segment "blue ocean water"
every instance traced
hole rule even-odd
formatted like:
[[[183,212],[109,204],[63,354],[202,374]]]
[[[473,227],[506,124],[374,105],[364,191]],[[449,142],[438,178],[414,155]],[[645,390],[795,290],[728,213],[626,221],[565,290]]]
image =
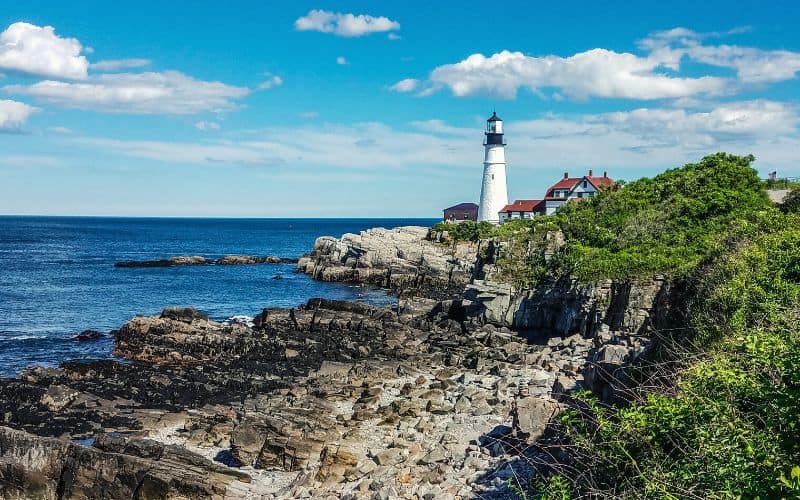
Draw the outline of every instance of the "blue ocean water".
[[[24,367],[34,365],[54,366],[65,360],[106,358],[111,355],[112,339],[77,343],[69,338],[86,329],[109,331],[118,327],[137,314],[157,314],[164,306],[193,306],[209,314],[213,319],[224,320],[236,315],[256,315],[263,307],[296,306],[313,297],[365,300],[374,303],[385,303],[394,300],[384,291],[316,281],[295,272],[292,264],[155,268],[113,268],[114,262],[128,260],[154,260],[179,255],[218,257],[229,254],[270,255],[297,257],[310,251],[316,238],[323,235],[337,236],[370,228],[434,224],[434,219],[200,219],[0,216],[0,376],[14,376]]]

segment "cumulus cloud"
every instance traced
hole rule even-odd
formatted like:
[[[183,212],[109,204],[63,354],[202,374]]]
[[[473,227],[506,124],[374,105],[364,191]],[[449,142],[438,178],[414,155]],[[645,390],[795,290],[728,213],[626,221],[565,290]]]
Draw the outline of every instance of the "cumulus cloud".
[[[210,121],[197,121],[194,125],[198,130],[207,131],[215,130],[219,130],[221,127],[219,123]]]
[[[72,79],[76,80],[86,78],[89,64],[86,58],[81,55],[82,48],[81,44],[77,39],[59,37],[52,26],[42,27],[23,22],[18,22],[12,24],[0,34],[0,70],[54,78]]]
[[[336,63],[339,65],[345,65],[349,64],[347,60],[344,56],[340,56],[336,58]]]
[[[11,100],[0,100],[0,132],[18,132],[29,116],[35,112],[36,108],[23,103]]]
[[[416,79],[410,78],[405,79],[401,80],[389,87],[390,90],[397,92],[404,93],[411,92],[417,89],[420,85],[420,81]]]
[[[99,71],[117,71],[123,69],[138,68],[147,66],[151,64],[150,59],[136,58],[126,59],[104,60],[90,64],[91,69]]]
[[[376,17],[369,15],[356,15],[349,13],[336,13],[323,10],[312,10],[307,14],[297,19],[294,24],[296,31],[316,31],[346,37],[360,37],[371,33],[396,31],[400,29],[400,23],[383,16]]]
[[[669,30],[654,32],[638,42],[640,47],[662,54],[670,54],[673,59],[687,58],[698,63],[736,70],[737,79],[743,83],[770,83],[794,79],[800,70],[800,53],[784,50],[765,50],[757,48],[724,44],[716,45],[704,44],[703,39],[716,38],[746,31],[746,28],[739,28],[723,33],[701,33],[680,27]]]
[[[544,97],[546,90],[553,90],[552,97],[560,99],[567,97],[582,99],[593,97],[643,100],[668,99],[729,95],[757,83],[771,83],[795,78],[800,70],[800,52],[708,43],[708,41],[744,32],[749,28],[736,28],[725,32],[703,33],[680,27],[652,33],[637,42],[637,46],[644,54],[622,53],[600,48],[596,48],[565,57],[556,55],[536,56],[506,50],[487,56],[477,52],[458,62],[433,68],[427,79],[414,86],[420,95],[428,95],[446,88],[457,97],[485,94],[508,99],[514,98],[522,88]],[[735,76],[684,76],[679,74],[686,59],[704,66],[714,66],[735,70]]]
[[[283,85],[283,80],[281,77],[274,75],[267,75],[268,79],[263,82],[259,84],[257,88],[260,90],[266,90]]]
[[[48,80],[29,85],[8,85],[2,88],[6,93],[31,96],[43,102],[63,107],[117,113],[140,114],[190,114],[208,111],[216,112],[237,109],[236,100],[244,97],[250,93],[250,89],[217,82],[200,81],[176,71],[167,72],[123,73],[104,74],[90,77],[85,82],[65,82]]]
[[[664,62],[658,59],[600,49],[594,49],[565,58],[557,56],[534,57],[518,52],[503,51],[488,57],[481,54],[474,54],[457,63],[440,66],[431,72],[430,82],[434,88],[446,87],[458,97],[485,93],[504,98],[514,98],[521,87],[537,92],[544,88],[557,88],[561,93],[578,98],[598,97],[611,98],[645,99],[678,98],[700,93],[711,94],[721,93],[725,87],[725,80],[717,77],[684,78],[668,76],[658,71]]]

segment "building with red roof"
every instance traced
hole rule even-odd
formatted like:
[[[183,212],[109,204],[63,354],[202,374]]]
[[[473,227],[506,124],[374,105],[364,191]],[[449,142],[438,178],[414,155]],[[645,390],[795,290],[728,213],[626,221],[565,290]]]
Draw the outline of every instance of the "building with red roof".
[[[602,177],[594,176],[592,170],[589,170],[587,175],[580,177],[570,177],[568,172],[564,172],[564,177],[548,189],[545,194],[544,207],[544,214],[549,215],[554,213],[562,205],[568,201],[573,199],[578,200],[596,196],[600,190],[605,189],[612,188],[616,185],[615,181],[608,176],[607,172],[604,172]]]
[[[513,219],[530,219],[538,215],[542,215],[544,212],[544,207],[543,200],[515,200],[514,202],[503,207],[503,208],[499,213],[499,219],[501,223]]]

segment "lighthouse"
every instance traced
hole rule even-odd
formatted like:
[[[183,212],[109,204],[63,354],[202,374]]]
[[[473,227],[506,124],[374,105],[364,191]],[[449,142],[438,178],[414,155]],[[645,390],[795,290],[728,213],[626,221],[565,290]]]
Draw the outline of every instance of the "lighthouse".
[[[478,217],[478,222],[487,221],[495,224],[499,224],[499,213],[508,203],[508,199],[505,167],[506,167],[504,148],[505,144],[503,138],[503,121],[494,113],[487,121],[485,136],[485,154],[483,176]]]

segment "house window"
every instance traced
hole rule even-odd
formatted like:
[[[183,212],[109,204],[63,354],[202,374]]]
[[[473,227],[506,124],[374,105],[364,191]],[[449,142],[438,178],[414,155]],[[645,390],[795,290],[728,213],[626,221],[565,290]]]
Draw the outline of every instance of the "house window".
[[[588,184],[587,180],[584,180],[583,183],[583,187],[585,190],[588,186]]]
[[[465,212],[464,211],[463,218],[465,220],[467,220],[469,217],[469,213]]]

